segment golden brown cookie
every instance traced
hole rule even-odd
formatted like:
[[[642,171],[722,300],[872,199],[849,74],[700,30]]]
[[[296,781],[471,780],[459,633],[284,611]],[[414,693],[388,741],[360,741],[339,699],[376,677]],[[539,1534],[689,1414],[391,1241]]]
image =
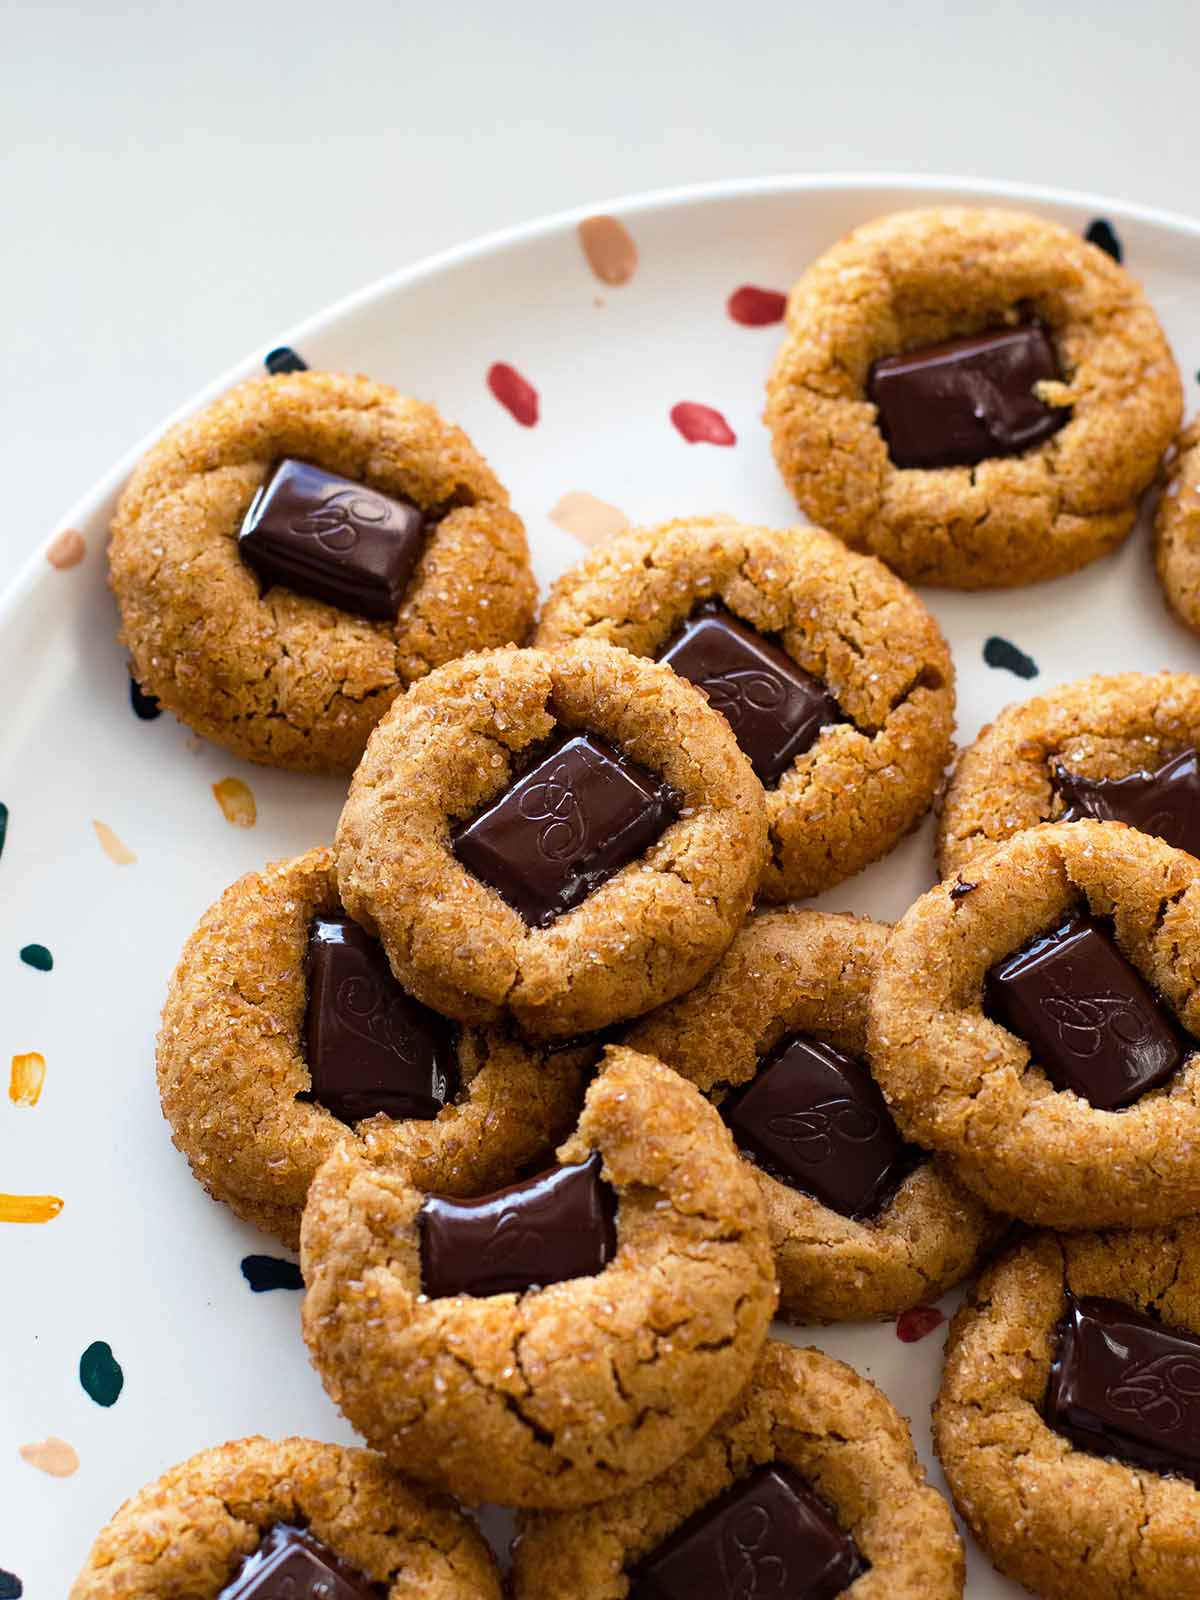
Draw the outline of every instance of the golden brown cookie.
[[[759,1182],[779,1277],[781,1314],[800,1323],[894,1316],[922,1301],[938,1298],[970,1270],[981,1248],[997,1233],[997,1223],[940,1163],[903,1143],[871,1078],[866,1057],[867,997],[889,929],[868,919],[788,908],[754,914],[717,967],[694,991],[637,1022],[624,1038],[630,1047],[663,1060],[699,1087],[722,1111]],[[737,1090],[753,1081],[758,1091],[752,1099]]]
[[[969,880],[953,879],[924,894],[897,924],[885,951],[870,1001],[868,1038],[873,1070],[905,1134],[945,1157],[955,1172],[990,1207],[1028,1222],[1066,1228],[1167,1223],[1196,1210],[1200,1187],[1200,1058],[1193,1035],[1200,1032],[1200,861],[1122,823],[1084,821],[1029,828],[971,864]]]
[[[779,468],[806,514],[856,548],[874,553],[909,581],[968,588],[1016,586],[1068,572],[1112,550],[1133,525],[1138,497],[1152,481],[1180,420],[1181,382],[1161,327],[1135,281],[1110,256],[1053,222],[1014,211],[936,208],[884,216],[854,230],[806,270],[788,299],[788,333],[769,382],[766,415]],[[876,361],[1038,318],[1049,331],[1062,381],[1039,381],[1033,391],[1048,408],[1071,408],[1067,424],[1022,453],[989,456],[969,466],[897,467],[868,393]]]
[[[272,1528],[306,1528],[336,1561],[387,1600],[500,1600],[501,1588],[494,1559],[473,1524],[448,1501],[397,1477],[375,1453],[296,1438],[274,1441],[255,1436],[206,1450],[171,1470],[127,1500],[99,1536],[69,1595],[75,1600],[212,1600],[238,1575],[244,1561],[270,1545]]]
[[[1180,434],[1156,513],[1155,536],[1155,557],[1159,579],[1170,607],[1184,624],[1195,632],[1200,631],[1200,420],[1199,416]]]
[[[574,1123],[582,1090],[577,1054],[540,1051],[504,1026],[447,1028],[458,1084],[442,1110],[428,1118],[373,1115],[346,1121],[309,1096],[314,1088],[305,1046],[308,953],[314,918],[340,914],[331,850],[322,847],[240,878],[204,916],[185,947],[167,993],[156,1064],[160,1094],[174,1141],[210,1194],[293,1247],[298,1243],[301,1211],[311,1178],[333,1148],[362,1146],[371,1160],[404,1164],[417,1187],[461,1196],[508,1183],[527,1164],[543,1160]],[[340,998],[351,1032],[380,1037],[393,1047],[399,1074],[415,1047],[411,1034],[393,1024],[386,993],[360,994],[370,979],[352,976],[359,988]]]
[[[250,760],[305,771],[352,771],[376,722],[403,688],[464,651],[523,640],[531,622],[536,593],[522,524],[509,507],[507,493],[462,431],[444,421],[433,408],[363,377],[300,371],[246,382],[168,432],[137,466],[118,503],[109,550],[110,580],[121,611],[122,631],[138,684],[196,731]],[[265,589],[238,550],[242,519],[276,462],[295,458],[416,505],[428,519],[423,545],[394,620],[375,621],[280,585]]]
[[[514,1600],[626,1600],[638,1570],[690,1518],[702,1519],[706,1508],[770,1463],[797,1475],[851,1540],[867,1570],[843,1592],[857,1600],[958,1600],[963,1591],[963,1553],[947,1504],[926,1482],[905,1421],[872,1383],[823,1353],[770,1340],[734,1410],[667,1472],[640,1487],[580,1511],[523,1513],[514,1554]],[[729,1596],[791,1595],[812,1570],[788,1565],[787,1533],[753,1509],[719,1526],[701,1553],[721,1568]],[[694,1595],[696,1589],[680,1586],[665,1593]]]
[[[816,529],[771,530],[717,518],[694,518],[614,536],[553,586],[542,613],[535,642],[550,648],[574,639],[604,640],[646,657],[671,651],[677,664],[728,718],[766,785],[771,854],[759,890],[773,901],[806,897],[831,886],[887,853],[927,812],[949,756],[954,706],[954,674],[948,650],[937,624],[916,595],[877,562],[848,552],[840,542]],[[678,654],[681,630],[701,619],[714,602],[733,628],[714,643],[695,638]]]
[[[511,650],[470,657],[438,670],[398,701],[373,735],[338,824],[336,848],[339,891],[348,912],[382,939],[397,977],[426,1004],[469,1022],[510,1013],[524,1029],[542,1036],[571,1036],[635,1016],[692,986],[720,957],[747,911],[767,852],[764,796],[726,721],[670,669],[589,640],[558,651]],[[629,843],[633,857],[592,891],[605,848]],[[549,914],[513,908],[536,890]],[[516,882],[504,895],[482,878]],[[468,830],[473,854],[460,860]]]
[[[1097,675],[1005,709],[959,757],[942,806],[938,832],[938,866],[943,877],[968,870],[973,860],[1016,832],[1043,822],[1109,811],[1096,820],[1142,820],[1147,830],[1197,854],[1200,839],[1200,797],[1193,763],[1180,763],[1153,789],[1136,778],[1114,789],[1113,781],[1154,773],[1200,746],[1200,674],[1166,673]]]
[[[1200,1593],[1200,1494],[1194,1482],[1093,1453],[1046,1424],[1053,1363],[1063,1361],[1061,1338],[1072,1314],[1068,1297],[1102,1297],[1195,1337],[1200,1336],[1200,1224],[1194,1218],[1169,1228],[1072,1236],[1037,1235],[988,1271],[950,1326],[942,1386],[934,1410],[935,1445],[959,1511],[998,1569],[1050,1600],[1180,1600]],[[1194,1353],[1158,1354],[1148,1364],[1121,1336],[1100,1351],[1083,1340],[1073,1348],[1090,1362],[1089,1387],[1135,1437],[1158,1431],[1195,1454],[1200,1367]],[[1083,1304],[1084,1316],[1101,1309]]]
[[[627,1489],[662,1471],[700,1438],[743,1387],[759,1353],[777,1300],[772,1258],[757,1187],[715,1112],[692,1086],[660,1063],[616,1047],[590,1088],[577,1129],[557,1152],[573,1183],[598,1151],[605,1185],[615,1192],[615,1252],[600,1269],[525,1292],[437,1294],[430,1278],[444,1235],[422,1212],[424,1198],[397,1169],[373,1167],[353,1149],[334,1151],[312,1185],[302,1227],[303,1328],[313,1362],[332,1398],[361,1433],[408,1473],[467,1498],[530,1506],[578,1506]],[[497,1270],[528,1246],[540,1264],[572,1242],[573,1214],[563,1207],[533,1212],[507,1197],[488,1211],[495,1227],[455,1258],[473,1271]]]

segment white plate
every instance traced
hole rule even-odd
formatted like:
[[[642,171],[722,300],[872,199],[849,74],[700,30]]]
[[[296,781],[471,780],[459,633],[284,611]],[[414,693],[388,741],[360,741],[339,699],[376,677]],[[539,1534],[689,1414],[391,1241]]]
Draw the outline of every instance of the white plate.
[[[96,1532],[122,1498],[175,1462],[212,1443],[254,1432],[352,1439],[306,1361],[295,1292],[252,1293],[238,1266],[245,1255],[281,1251],[205,1196],[171,1146],[154,1091],[153,1041],[165,985],[182,942],[205,907],[238,873],[330,837],[344,785],[252,768],[197,740],[168,716],[146,723],[134,717],[102,557],[108,518],[135,451],[51,532],[77,527],[88,541],[85,562],[61,572],[37,552],[0,605],[0,798],[11,814],[0,866],[0,1066],[17,1052],[40,1051],[48,1062],[43,1096],[32,1110],[0,1097],[0,1191],[61,1196],[63,1213],[45,1226],[0,1225],[4,1314],[0,1350],[0,1569],[18,1575],[30,1600],[63,1596]],[[580,557],[581,547],[547,515],[565,491],[584,490],[618,506],[636,522],[721,509],[755,522],[787,524],[796,513],[774,469],[762,421],[763,382],[781,330],[737,326],[723,307],[739,284],[786,288],[810,260],[856,222],[913,204],[1010,200],[1080,230],[1105,215],[1164,321],[1196,407],[1200,338],[1200,225],[1096,199],[958,181],[779,179],[644,197],[599,208],[622,218],[636,239],[641,263],[631,284],[608,289],[590,274],[575,234],[581,211],[484,241],[387,280],[286,336],[312,366],[363,371],[430,400],[465,427],[494,464],[526,521],[543,585]],[[1068,579],[1006,594],[926,594],[951,642],[958,672],[961,741],[1009,701],[1093,670],[1200,668],[1200,645],[1167,617],[1152,578],[1144,527],[1117,556]],[[927,1418],[938,1375],[941,1333],[905,1346],[889,1324],[802,1333],[881,1383],[912,1423],[919,1450],[932,1467]],[[929,824],[884,862],[822,899],[821,904],[895,918],[933,878]],[[493,361],[513,363],[540,391],[541,422],[524,429],[489,394],[484,376]],[[717,406],[738,435],[735,448],[685,443],[668,418],[681,399]],[[103,1409],[80,1387],[79,1356],[97,1339],[110,1344],[126,1379],[117,1403]],[[229,774],[248,782],[258,802],[258,825],[244,832],[226,822],[209,786]],[[17,1448],[53,1435],[70,1442],[81,1462],[73,1476],[53,1478],[21,1458]],[[1033,685],[984,664],[982,647],[995,634],[1031,654],[1041,671]],[[973,1600],[1017,1593],[972,1549],[968,1590]],[[139,858],[119,867],[100,849],[92,820],[106,822]],[[17,959],[30,941],[50,947],[55,967],[43,974]],[[261,351],[208,393],[260,370]]]

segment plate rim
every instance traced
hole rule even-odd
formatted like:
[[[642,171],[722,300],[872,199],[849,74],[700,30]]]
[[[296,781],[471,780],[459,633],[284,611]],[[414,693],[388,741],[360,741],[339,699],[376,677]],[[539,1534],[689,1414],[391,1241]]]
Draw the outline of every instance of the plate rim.
[[[260,364],[263,350],[299,344],[370,305],[442,273],[575,228],[584,219],[602,213],[632,218],[650,211],[681,210],[736,198],[851,192],[882,188],[906,189],[930,197],[967,193],[980,199],[1071,207],[1200,241],[1200,217],[1090,191],[945,173],[864,170],[790,173],[663,186],[576,205],[477,235],[376,277],[298,321],[235,362],[176,407],[131,446],[51,524],[0,591],[0,627],[4,626],[45,572],[49,547],[61,533],[89,520],[126,479],[138,461],[165,431],[218,397]]]

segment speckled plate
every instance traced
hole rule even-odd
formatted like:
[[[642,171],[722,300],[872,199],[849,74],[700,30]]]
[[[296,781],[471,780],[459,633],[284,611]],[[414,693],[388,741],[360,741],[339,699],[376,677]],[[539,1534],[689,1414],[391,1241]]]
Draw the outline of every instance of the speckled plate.
[[[96,1533],[121,1499],[171,1464],[214,1442],[255,1432],[351,1439],[308,1364],[298,1327],[295,1273],[273,1243],[206,1198],[169,1142],[155,1093],[152,1046],[165,984],[181,943],[205,907],[240,872],[330,837],[343,785],[243,766],[167,717],[136,716],[104,571],[105,528],[136,450],[60,522],[0,603],[0,677],[5,685],[0,794],[8,824],[0,867],[0,1066],[35,1053],[46,1063],[40,1099],[29,1105],[40,1064],[22,1061],[0,1108],[0,1190],[23,1201],[0,1197],[0,1215],[57,1213],[39,1225],[1,1222],[0,1597],[61,1600]],[[581,556],[580,538],[622,514],[639,523],[688,512],[726,511],[756,522],[788,524],[796,513],[775,471],[759,413],[779,327],[742,325],[726,309],[731,292],[746,284],[782,291],[814,256],[857,222],[911,204],[1012,201],[1081,231],[1105,218],[1166,325],[1196,409],[1200,342],[1200,224],[1092,198],[950,180],[817,178],[756,182],[642,197],[594,209],[619,219],[636,244],[637,268],[624,284],[601,282],[594,264],[619,277],[632,265],[621,234],[599,229],[581,249],[580,211],[490,238],[383,281],[285,336],[312,366],[362,370],[433,402],[466,427],[508,485],[528,528],[543,585]],[[927,595],[951,642],[959,676],[959,738],[967,739],[1006,703],[1091,670],[1200,669],[1200,645],[1167,617],[1154,584],[1144,524],[1117,556],[1064,580],[1006,594]],[[786,1334],[817,1343],[879,1381],[909,1418],[925,1460],[943,1330],[906,1344],[888,1324]],[[820,902],[892,918],[934,879],[928,823],[889,858]],[[1016,1593],[972,1550],[968,1592],[976,1600]],[[274,338],[187,409],[255,372]],[[718,412],[689,414],[722,443],[686,441],[679,404]]]

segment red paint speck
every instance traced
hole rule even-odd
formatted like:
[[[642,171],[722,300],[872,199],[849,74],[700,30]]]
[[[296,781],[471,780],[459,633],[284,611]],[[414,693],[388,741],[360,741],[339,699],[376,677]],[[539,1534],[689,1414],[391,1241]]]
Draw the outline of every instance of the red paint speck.
[[[533,427],[539,420],[539,399],[537,391],[515,368],[505,363],[494,363],[487,372],[487,384],[492,394],[511,414],[517,422],[526,427]]]
[[[919,1305],[903,1313],[897,1320],[895,1328],[897,1337],[904,1343],[914,1343],[924,1338],[945,1321],[944,1314],[935,1307]]]
[[[727,314],[735,321],[746,326],[764,326],[782,321],[786,310],[786,295],[781,292],[744,284],[729,296],[727,303]]]
[[[711,407],[696,402],[680,402],[671,408],[670,416],[673,424],[687,442],[692,443],[702,442],[720,446],[733,446],[736,442],[736,436],[720,412]]]

